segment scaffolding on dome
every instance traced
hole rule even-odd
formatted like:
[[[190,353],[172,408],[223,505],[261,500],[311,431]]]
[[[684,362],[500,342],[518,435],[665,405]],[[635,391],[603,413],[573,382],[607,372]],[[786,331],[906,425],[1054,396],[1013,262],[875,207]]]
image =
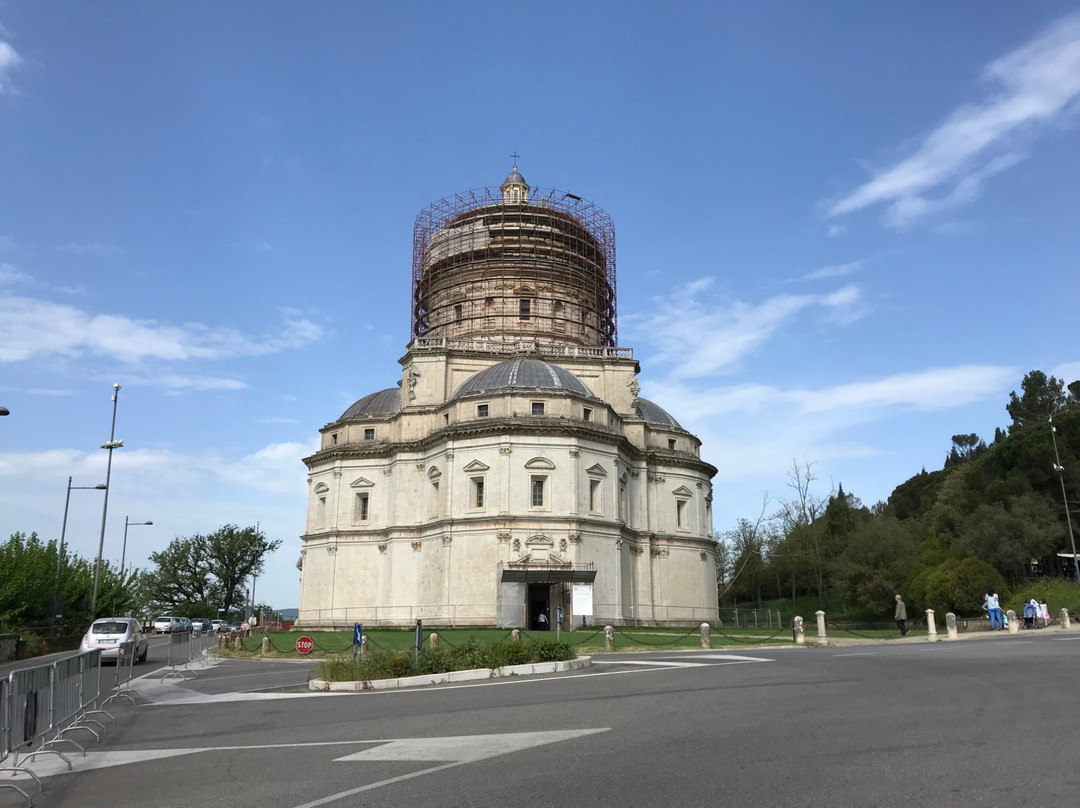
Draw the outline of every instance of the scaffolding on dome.
[[[615,231],[610,217],[597,206],[572,194],[549,189],[531,189],[526,203],[504,203],[499,189],[481,188],[443,199],[422,210],[414,225],[412,292],[412,337],[435,337],[492,342],[531,340],[548,343],[606,347],[617,346]]]

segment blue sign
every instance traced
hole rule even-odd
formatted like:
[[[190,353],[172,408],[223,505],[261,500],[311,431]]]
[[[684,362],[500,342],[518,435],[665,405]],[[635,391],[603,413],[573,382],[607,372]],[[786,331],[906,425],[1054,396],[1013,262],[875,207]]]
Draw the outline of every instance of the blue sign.
[[[360,623],[356,623],[354,627],[354,646],[360,646],[362,643],[362,626]]]

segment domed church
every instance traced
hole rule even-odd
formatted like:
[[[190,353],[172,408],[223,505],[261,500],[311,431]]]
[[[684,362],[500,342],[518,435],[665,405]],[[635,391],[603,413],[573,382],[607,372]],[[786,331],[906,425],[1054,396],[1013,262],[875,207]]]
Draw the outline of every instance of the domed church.
[[[613,222],[601,209],[573,194],[529,187],[516,165],[499,189],[474,190],[439,201],[420,213],[414,226],[411,335],[398,384],[363,397],[321,430],[321,449],[306,459],[310,499],[301,554],[300,628],[371,626],[490,626],[536,628],[562,620],[561,626],[690,624],[717,619],[717,594],[711,512],[713,467],[700,458],[700,441],[663,408],[639,395],[638,366],[631,349],[617,346],[615,243]]]

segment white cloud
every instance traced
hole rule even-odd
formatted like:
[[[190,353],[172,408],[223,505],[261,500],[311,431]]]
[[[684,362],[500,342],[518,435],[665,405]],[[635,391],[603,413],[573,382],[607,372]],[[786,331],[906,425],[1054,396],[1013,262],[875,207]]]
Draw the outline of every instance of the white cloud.
[[[0,40],[0,96],[12,90],[12,86],[8,75],[10,71],[15,69],[22,65],[23,60],[12,46],[6,41]]]
[[[1080,380],[1080,362],[1073,362],[1061,364],[1051,368],[1049,375],[1053,376],[1062,381],[1067,385],[1075,381]]]
[[[836,238],[846,236],[848,233],[847,227],[843,225],[833,224],[830,224],[827,229],[826,235],[831,238]]]
[[[660,352],[649,360],[652,364],[671,364],[667,371],[671,379],[689,379],[702,377],[733,368],[745,357],[755,352],[775,334],[807,310],[817,309],[826,313],[831,321],[844,323],[865,313],[860,287],[849,285],[826,295],[783,295],[772,297],[758,304],[748,304],[741,301],[726,302],[706,299],[714,283],[713,278],[703,278],[674,291],[668,299],[655,301],[654,313],[627,317],[630,328],[658,346]]]
[[[294,309],[282,309],[283,327],[272,335],[257,337],[233,329],[190,323],[177,326],[150,320],[136,320],[119,315],[89,313],[75,307],[27,297],[0,297],[0,362],[16,362],[53,355],[75,357],[96,354],[131,363],[146,359],[172,360],[219,359],[267,355],[301,347],[323,337],[323,329]]]
[[[30,276],[22,272],[12,265],[7,263],[0,263],[0,286],[20,284],[29,284],[33,281]]]
[[[925,136],[913,155],[880,172],[869,181],[827,207],[829,217],[845,215],[877,204],[887,204],[885,223],[898,228],[930,214],[970,202],[979,197],[984,181],[1025,159],[1013,141],[1033,138],[1040,126],[1045,126],[1060,116],[1080,94],[1080,14],[1071,14],[1061,19],[1025,45],[990,64],[985,71],[986,77],[999,85],[1000,90],[980,103],[957,108],[943,124]],[[938,190],[938,198],[927,198]]]
[[[803,276],[802,280],[817,280],[844,276],[856,273],[864,266],[864,260],[858,260],[847,264],[827,266],[809,273]]]

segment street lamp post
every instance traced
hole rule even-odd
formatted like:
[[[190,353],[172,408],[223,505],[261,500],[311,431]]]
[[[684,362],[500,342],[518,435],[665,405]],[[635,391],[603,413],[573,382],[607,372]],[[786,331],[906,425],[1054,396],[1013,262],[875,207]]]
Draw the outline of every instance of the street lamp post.
[[[123,578],[126,555],[126,550],[127,532],[129,526],[150,525],[154,525],[153,521],[148,521],[131,523],[128,516],[125,516],[125,524],[120,571],[120,577],[122,582]]]
[[[60,579],[62,561],[65,547],[66,531],[66,526],[68,517],[70,500],[70,494],[73,489],[78,490],[106,490],[106,485],[100,484],[93,486],[72,486],[72,476],[69,476],[65,501],[65,506],[61,533],[58,550],[58,557],[55,584],[54,588],[56,593],[56,607],[54,611],[59,613]],[[59,619],[63,614],[57,613],[55,616]]]
[[[1054,469],[1058,474],[1061,487],[1069,534],[1074,565],[1074,580],[1080,582],[1080,560],[1078,560],[1069,507],[1064,480],[1064,468],[1061,464],[1056,441],[1056,428],[1053,424],[1052,415],[1049,420],[1055,455]]]
[[[99,546],[95,566],[94,583],[90,613],[91,621],[96,617],[97,598],[99,589],[100,571],[105,533],[112,457],[113,450],[123,446],[123,440],[115,440],[115,429],[118,395],[121,385],[115,382],[112,400],[113,405],[112,422],[110,440],[100,447],[108,450],[108,458],[106,480],[106,490],[104,500]]]

